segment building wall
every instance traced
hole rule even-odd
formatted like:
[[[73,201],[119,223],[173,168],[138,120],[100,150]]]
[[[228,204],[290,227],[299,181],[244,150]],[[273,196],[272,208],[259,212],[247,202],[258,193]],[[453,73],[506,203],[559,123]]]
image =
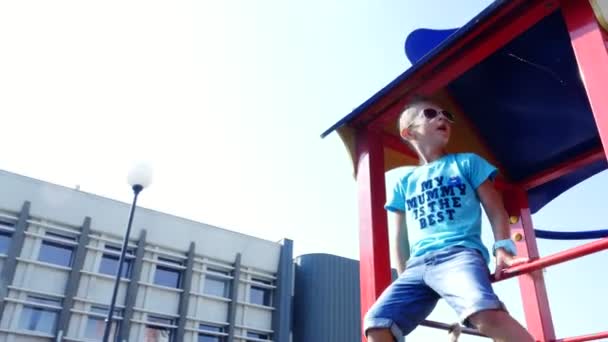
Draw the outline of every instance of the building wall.
[[[293,342],[345,342],[360,341],[362,332],[361,321],[359,265],[359,261],[328,254],[306,254],[295,259],[295,277],[293,327]],[[397,272],[393,271],[393,279]]]
[[[173,340],[195,342],[202,333],[232,341],[253,341],[278,338],[291,328],[280,323],[280,318],[291,317],[291,262],[291,241],[272,242],[138,207],[134,220],[129,249],[128,274],[121,279],[117,300],[118,319],[121,323],[123,341],[146,341],[146,335],[172,333]],[[0,265],[1,269],[0,296],[0,341],[49,341],[61,336],[64,341],[99,341],[93,335],[103,329],[103,320],[111,298],[118,257],[130,205],[82,192],[0,171]]]
[[[293,330],[294,342],[349,342],[361,340],[360,306],[359,289],[359,267],[357,261],[349,259],[326,254],[308,254],[296,258],[295,263],[294,318]]]

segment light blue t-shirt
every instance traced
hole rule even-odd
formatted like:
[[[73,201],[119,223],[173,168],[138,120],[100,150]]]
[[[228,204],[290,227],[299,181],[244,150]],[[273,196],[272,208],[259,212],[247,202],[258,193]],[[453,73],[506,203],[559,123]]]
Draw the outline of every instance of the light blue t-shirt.
[[[489,263],[489,254],[481,239],[481,206],[476,190],[485,180],[495,178],[497,169],[478,155],[471,153],[447,154],[428,164],[416,167],[408,171],[397,183],[385,206],[387,210],[404,212],[407,226],[411,257],[423,255],[428,252],[451,246],[463,246],[478,249]]]

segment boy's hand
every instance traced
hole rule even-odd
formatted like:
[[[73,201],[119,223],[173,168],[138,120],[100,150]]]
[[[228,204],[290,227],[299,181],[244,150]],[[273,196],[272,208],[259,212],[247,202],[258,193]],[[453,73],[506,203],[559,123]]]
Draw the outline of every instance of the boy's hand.
[[[503,270],[509,267],[514,266],[525,263],[529,261],[529,259],[525,257],[516,257],[510,254],[502,248],[498,248],[496,251],[496,264],[495,277],[497,280],[501,278]]]

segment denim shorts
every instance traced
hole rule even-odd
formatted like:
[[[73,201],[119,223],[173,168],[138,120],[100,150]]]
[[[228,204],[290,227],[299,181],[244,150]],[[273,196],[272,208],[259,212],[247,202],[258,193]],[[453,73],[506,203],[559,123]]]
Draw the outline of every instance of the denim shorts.
[[[481,253],[475,249],[456,246],[428,253],[419,257],[411,258],[406,265],[406,269],[382,294],[366,314],[363,324],[365,333],[371,328],[389,328],[395,339],[399,340],[412,331],[432,312],[439,299],[443,298],[457,313],[462,324],[471,327],[467,320],[471,315],[484,310],[497,309],[505,309],[504,304],[498,299],[491,286],[489,269]]]

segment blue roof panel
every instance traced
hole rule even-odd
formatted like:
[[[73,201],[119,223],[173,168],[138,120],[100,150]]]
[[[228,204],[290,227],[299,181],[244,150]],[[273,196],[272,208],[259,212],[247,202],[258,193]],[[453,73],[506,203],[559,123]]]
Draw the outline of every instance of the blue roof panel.
[[[520,181],[600,146],[600,141],[593,115],[586,96],[568,34],[559,11],[557,11],[514,40],[447,86],[449,91],[476,127],[489,148],[505,168],[508,178],[513,181]],[[588,166],[579,172],[534,190],[530,194],[530,205],[534,212],[572,186],[605,168],[605,163],[597,163]]]
[[[580,76],[568,33],[559,10],[556,10],[528,30],[450,83],[446,88],[476,128],[484,142],[503,167],[506,178],[512,181],[520,181],[540,173],[549,168],[572,159],[601,145],[593,115]],[[447,30],[418,29],[409,35],[405,44],[406,54],[413,66],[325,133],[323,136],[360,115],[372,104],[405,80],[424,64],[501,6],[505,3],[498,0],[463,28]],[[535,212],[570,187],[607,168],[606,161],[602,160],[529,191],[530,209]]]
[[[536,26],[451,83],[447,88],[473,123],[496,156],[508,169],[510,178],[516,181],[563,161],[568,160],[600,144],[597,129],[579,74],[576,61],[560,13],[556,12]]]

